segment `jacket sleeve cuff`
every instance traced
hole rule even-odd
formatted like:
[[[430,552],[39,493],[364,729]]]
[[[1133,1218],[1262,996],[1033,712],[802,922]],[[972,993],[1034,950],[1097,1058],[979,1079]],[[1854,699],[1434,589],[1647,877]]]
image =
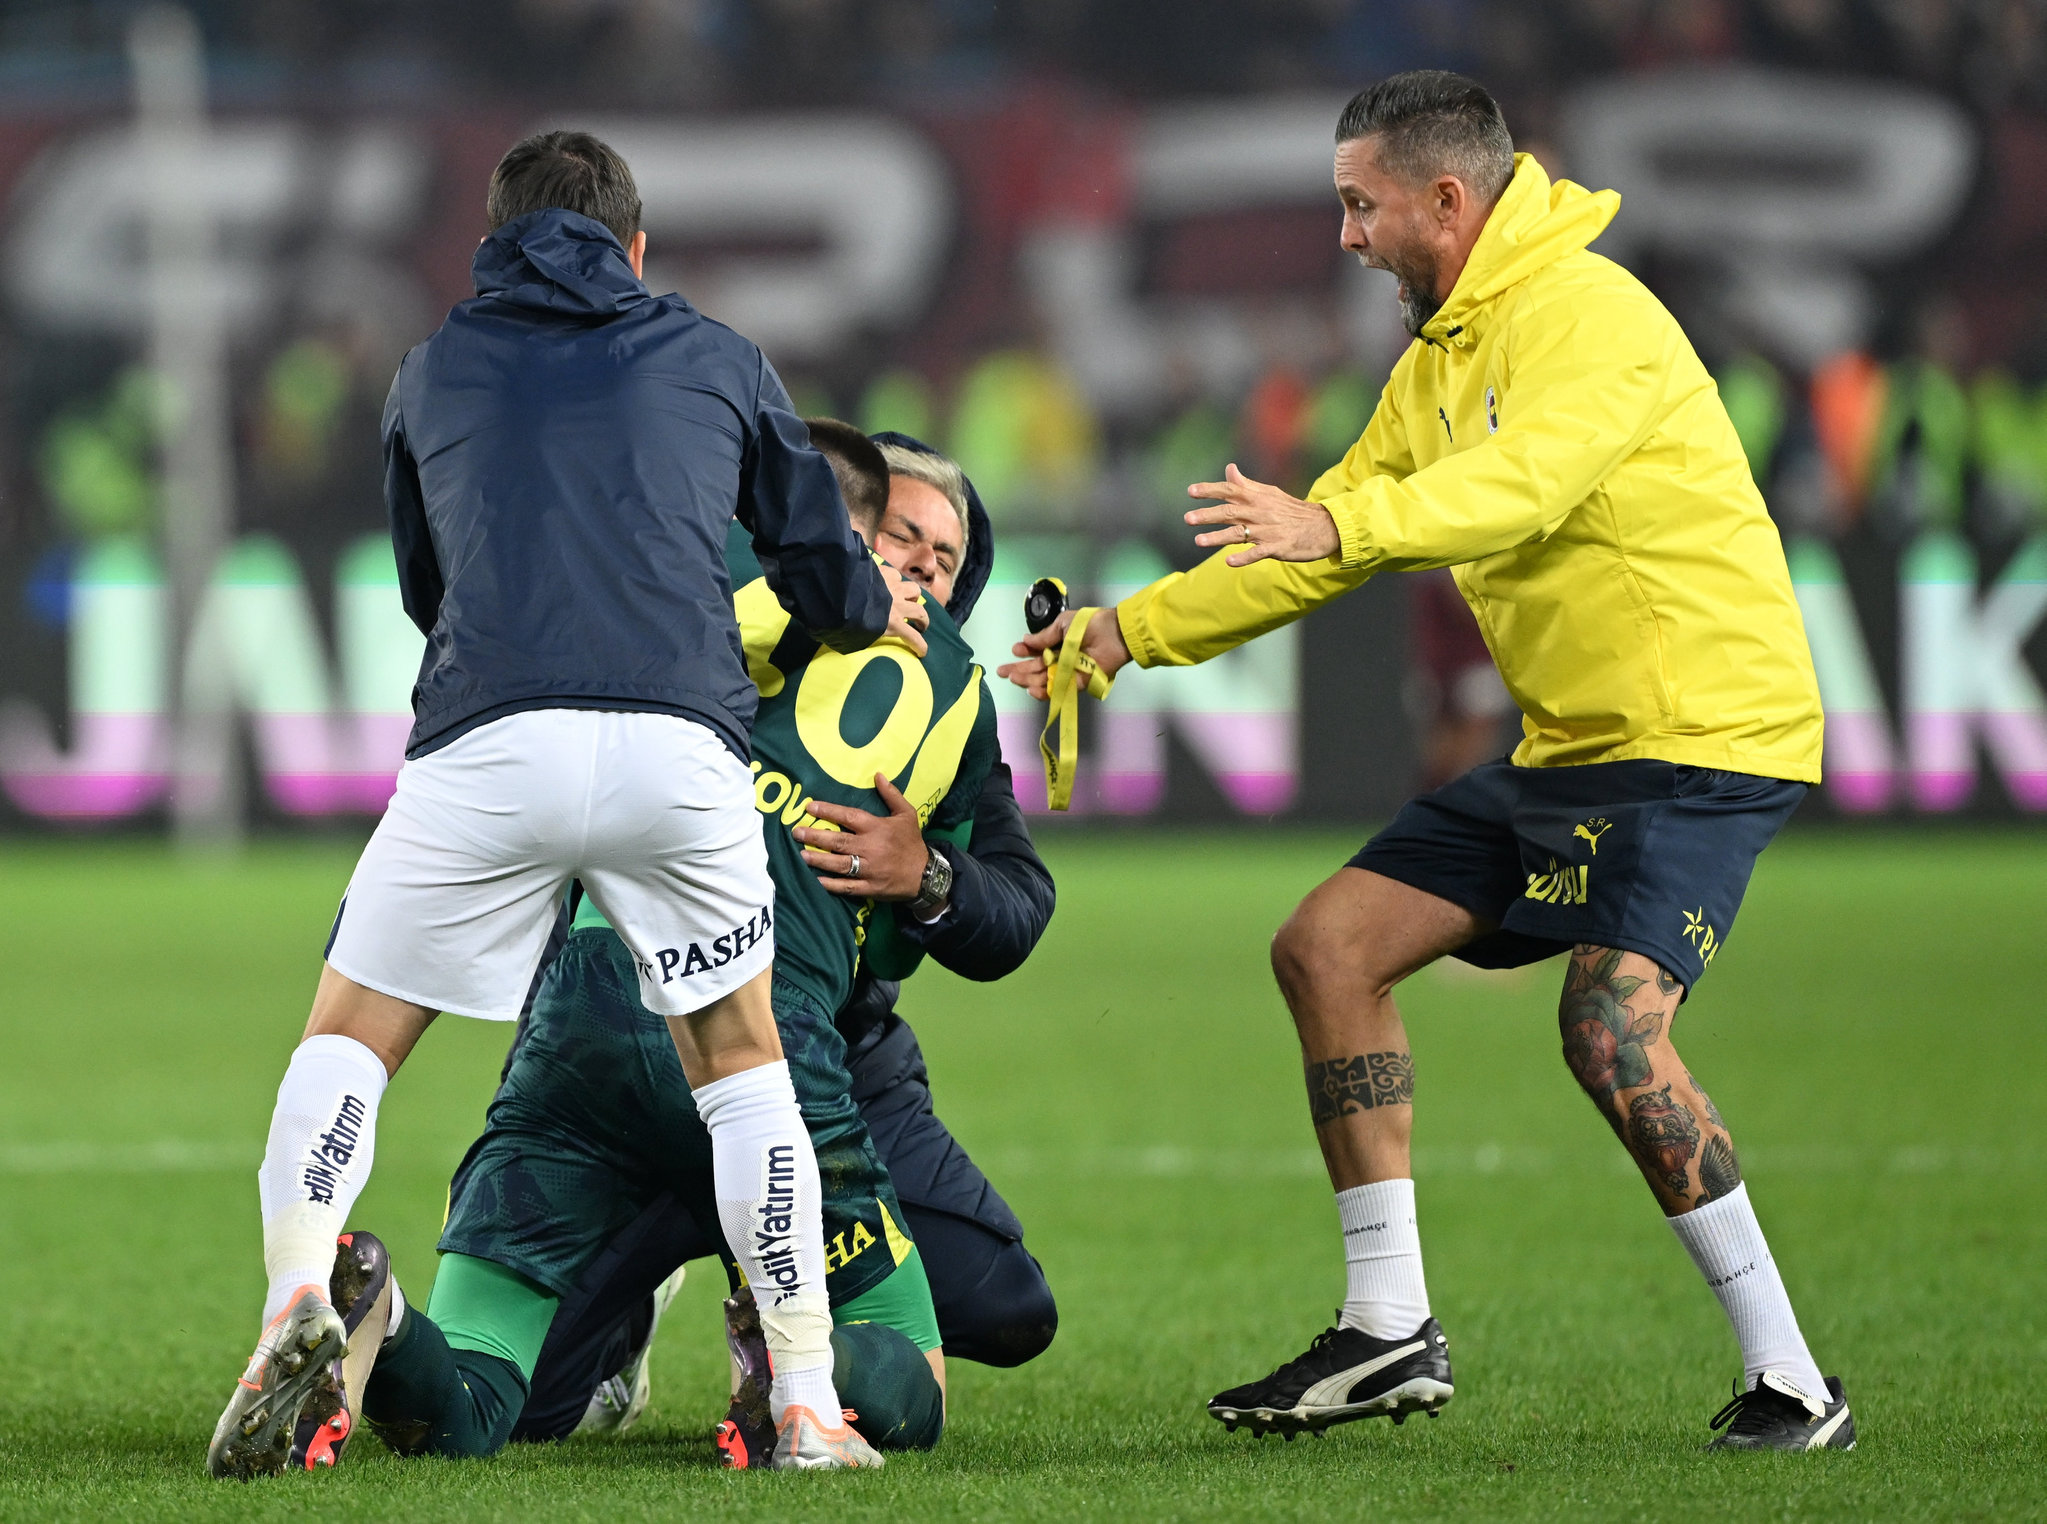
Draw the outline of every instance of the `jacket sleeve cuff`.
[[[1359,570],[1368,567],[1374,559],[1366,536],[1362,508],[1355,493],[1347,493],[1322,501],[1321,506],[1330,514],[1339,535],[1338,563],[1345,570]]]
[[[1151,584],[1128,597],[1112,608],[1123,640],[1136,667],[1147,669],[1160,665],[1165,656],[1151,626],[1150,611],[1155,600],[1166,588],[1183,579],[1184,574],[1176,572]]]

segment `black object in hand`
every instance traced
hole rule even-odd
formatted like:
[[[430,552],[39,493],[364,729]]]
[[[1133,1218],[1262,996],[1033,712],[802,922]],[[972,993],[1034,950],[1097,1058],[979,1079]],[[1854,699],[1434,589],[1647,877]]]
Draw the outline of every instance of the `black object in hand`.
[[[1067,607],[1067,590],[1060,578],[1040,578],[1030,588],[1024,601],[1024,612],[1028,631],[1032,634],[1039,633],[1057,620]]]

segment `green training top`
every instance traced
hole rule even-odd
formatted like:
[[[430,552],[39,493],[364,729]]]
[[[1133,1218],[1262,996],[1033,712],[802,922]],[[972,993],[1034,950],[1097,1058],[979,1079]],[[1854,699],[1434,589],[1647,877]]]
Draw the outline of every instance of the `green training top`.
[[[874,903],[827,893],[802,857],[793,829],[824,824],[808,813],[814,799],[886,814],[872,779],[886,775],[916,809],[927,834],[965,841],[983,782],[998,755],[993,704],[971,649],[949,617],[928,598],[928,654],[921,661],[894,639],[846,655],[824,648],[794,624],[767,584],[746,532],[735,521],[728,534],[726,552],[747,666],[761,697],[752,737],[755,804],[764,818],[770,872],[775,885],[775,971],[836,1012],[847,1000],[863,946],[877,975],[900,978],[914,968],[918,955],[892,938],[893,917],[870,918]],[[574,921],[576,929],[609,924],[586,896]]]

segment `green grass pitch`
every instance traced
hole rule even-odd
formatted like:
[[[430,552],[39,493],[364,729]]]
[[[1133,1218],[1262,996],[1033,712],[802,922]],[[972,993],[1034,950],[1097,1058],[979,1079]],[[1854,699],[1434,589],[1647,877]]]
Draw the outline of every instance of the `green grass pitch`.
[[[873,1475],[780,1477],[716,1472],[707,1435],[724,1407],[715,1273],[694,1278],[660,1332],[651,1414],[623,1441],[525,1448],[488,1463],[399,1462],[365,1436],[338,1472],[240,1487],[205,1478],[205,1441],[254,1334],[261,1287],[254,1176],[276,1083],[298,1032],[351,847],[264,844],[234,866],[188,866],[151,845],[12,843],[0,850],[0,1517],[638,1520],[642,1518],[2008,1518],[2047,1512],[2047,1011],[2038,970],[2047,924],[2047,839],[2038,834],[1805,833],[1766,855],[1737,930],[1674,1035],[1729,1117],[1757,1205],[1822,1365],[1846,1377],[1863,1443],[1852,1455],[1743,1457],[1698,1452],[1739,1360],[1720,1313],[1556,1052],[1554,965],[1499,979],[1431,969],[1405,993],[1417,1067],[1416,1172],[1432,1299],[1451,1336],[1459,1393],[1439,1421],[1361,1423],[1292,1445],[1226,1434],[1201,1411],[1208,1394],[1268,1369],[1326,1323],[1342,1289],[1338,1233],[1305,1115],[1294,1041],[1264,963],[1265,940],[1299,896],[1352,850],[1351,832],[1054,836],[1061,905],[1049,937],[1022,975],[993,988],[922,973],[904,1003],[925,1038],[944,1113],[1020,1212],[1061,1301],[1062,1331],[1048,1356],[1016,1373],[956,1365],[945,1444]],[[447,1175],[480,1121],[508,1030],[448,1017],[430,1034],[384,1104],[375,1178],[355,1218],[388,1238],[409,1291],[424,1301]]]

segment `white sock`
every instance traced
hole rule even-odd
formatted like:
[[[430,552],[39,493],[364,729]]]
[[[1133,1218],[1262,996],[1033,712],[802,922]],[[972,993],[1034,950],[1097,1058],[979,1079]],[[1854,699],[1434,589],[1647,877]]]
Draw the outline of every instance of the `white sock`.
[[[381,1060],[365,1045],[345,1036],[326,1034],[307,1039],[295,1050],[279,1090],[259,1179],[268,1290],[262,1322],[266,1327],[303,1284],[329,1287],[338,1236],[372,1169],[376,1114],[388,1077]]]
[[[1686,1213],[1669,1218],[1670,1225],[1719,1300],[1741,1345],[1747,1387],[1752,1389],[1766,1369],[1785,1377],[1820,1402],[1827,1400],[1824,1380],[1808,1349],[1743,1183],[1729,1194]]]
[[[786,1061],[776,1061],[718,1080],[692,1091],[699,1113],[711,1136],[715,1188],[723,1233],[756,1297],[772,1367],[771,1412],[777,1425],[792,1402],[808,1406],[829,1426],[839,1423],[840,1403],[832,1380],[831,1317],[826,1291],[819,1174],[810,1138],[798,1108]]]
[[[1335,1193],[1344,1240],[1348,1287],[1339,1323],[1382,1340],[1411,1336],[1430,1315],[1415,1214],[1413,1180],[1397,1179],[1362,1185]]]

